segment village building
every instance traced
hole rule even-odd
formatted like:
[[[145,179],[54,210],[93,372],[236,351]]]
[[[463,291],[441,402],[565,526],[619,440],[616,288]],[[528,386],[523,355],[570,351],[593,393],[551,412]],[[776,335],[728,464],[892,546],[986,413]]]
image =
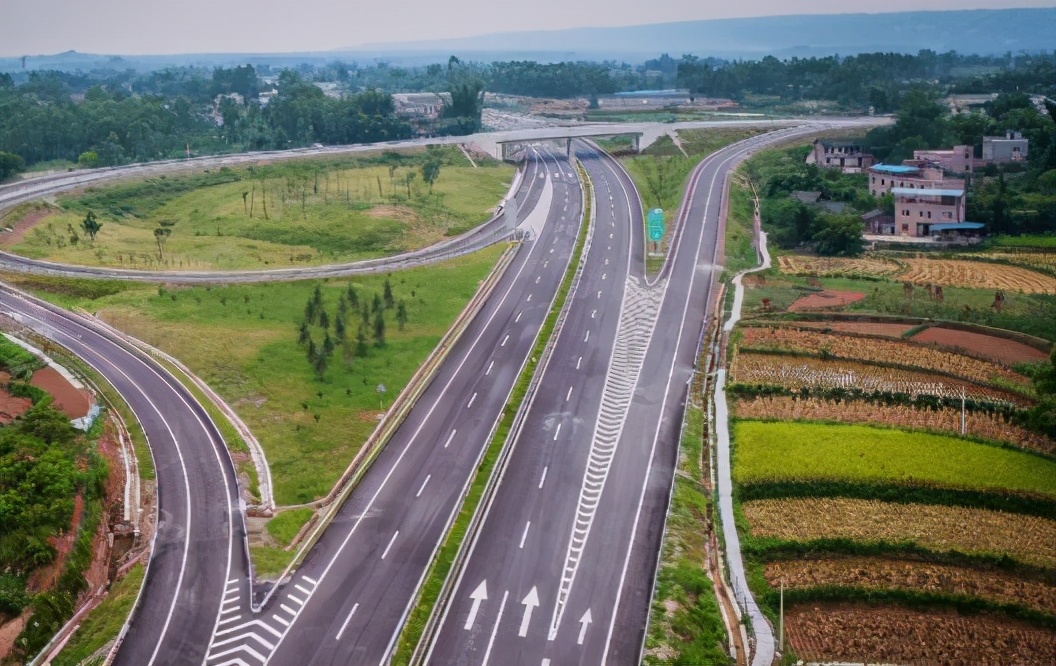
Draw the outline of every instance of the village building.
[[[866,152],[861,145],[853,141],[824,141],[819,139],[814,141],[812,150],[806,159],[806,164],[815,164],[822,168],[832,168],[839,169],[844,173],[859,173],[873,165],[875,160],[872,154]]]
[[[961,223],[965,221],[966,201],[964,189],[943,189],[895,188],[891,191],[895,199],[895,226],[894,233],[901,236],[926,237],[931,235],[932,225]]]

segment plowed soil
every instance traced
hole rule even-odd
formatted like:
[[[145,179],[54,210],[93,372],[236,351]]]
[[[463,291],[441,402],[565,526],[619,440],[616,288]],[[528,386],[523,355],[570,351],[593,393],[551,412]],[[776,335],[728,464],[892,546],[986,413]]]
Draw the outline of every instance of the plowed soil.
[[[31,400],[13,396],[0,388],[0,425],[5,425],[11,423],[19,416],[27,411],[32,405]]]
[[[962,616],[952,612],[920,612],[892,606],[819,605],[793,607],[786,614],[787,636],[797,655],[806,661],[887,663],[931,665],[940,664],[1003,665],[1056,664],[1056,633],[1023,623],[986,615]]]
[[[978,333],[950,329],[939,327],[930,327],[913,336],[912,340],[920,342],[928,342],[957,348],[983,355],[997,362],[1009,365],[1026,362],[1043,362],[1049,357],[1043,352],[1020,342]]]
[[[788,311],[795,312],[820,310],[844,307],[863,299],[865,294],[854,292],[846,292],[827,290],[805,296],[798,299],[789,306]]]
[[[796,321],[795,326],[799,327],[859,334],[893,338],[901,338],[902,334],[913,327],[909,324],[887,323],[853,322],[830,322],[826,321],[818,322],[802,322]]]

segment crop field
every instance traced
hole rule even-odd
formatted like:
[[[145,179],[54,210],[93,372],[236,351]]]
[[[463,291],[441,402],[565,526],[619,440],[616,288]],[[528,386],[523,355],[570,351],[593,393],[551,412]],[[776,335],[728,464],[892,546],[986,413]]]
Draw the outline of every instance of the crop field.
[[[870,336],[886,337],[898,339],[907,331],[913,327],[909,324],[861,322],[849,321],[795,321],[794,326],[801,328],[807,328]]]
[[[1044,271],[1056,271],[1056,252],[1036,252],[1024,251],[1022,252],[989,252],[981,256],[986,258],[1020,265],[1027,268],[1040,269]],[[971,261],[979,255],[964,254],[957,258]]]
[[[237,269],[315,265],[384,256],[428,246],[489,219],[490,212],[507,191],[514,174],[512,166],[484,161],[478,169],[470,166],[456,149],[441,151],[445,162],[432,188],[421,180],[419,155],[394,156],[390,167],[379,163],[380,158],[308,161],[151,179],[96,188],[60,199],[60,210],[28,230],[10,250],[30,257],[86,265],[173,270]],[[90,209],[103,225],[93,242],[80,226]]]
[[[741,504],[752,538],[773,538],[792,541],[810,541],[822,539],[848,539],[867,543],[914,544],[939,552],[953,551],[969,555],[1007,556],[1024,563],[1050,568],[1056,567],[1056,521],[1036,517],[982,509],[916,504],[909,504],[842,498],[787,498],[748,501]]]
[[[991,358],[995,362],[1011,365],[1019,363],[1030,363],[1043,362],[1048,358],[1047,354],[1035,348],[1017,341],[984,334],[935,326],[927,328],[911,337],[913,341],[931,343],[962,349],[969,352]]]
[[[1042,612],[1056,614],[1056,585],[1042,580],[1033,580],[992,568],[974,568],[912,560],[900,560],[877,557],[834,557],[821,559],[773,561],[765,565],[765,577],[770,586],[776,589],[783,580],[786,589],[832,586],[863,588],[876,590],[897,589],[952,595],[965,595],[983,598],[1004,604],[1016,604]]]
[[[795,352],[886,365],[896,364],[963,378],[982,385],[998,379],[1029,391],[1030,382],[1028,378],[1000,365],[954,353],[925,347],[910,342],[872,339],[864,340],[858,337],[782,327],[748,327],[742,329],[741,347],[755,350]]]
[[[986,289],[1016,291],[1031,294],[1056,294],[1056,277],[1014,266],[958,260],[918,259],[904,259],[908,270],[898,278],[917,284],[934,284]]]
[[[956,488],[970,488],[1029,493],[1056,498],[1056,462],[1026,452],[996,447],[947,436],[857,425],[830,425],[806,423],[742,421],[735,423],[732,432],[735,445],[733,476],[735,483],[745,483],[778,480],[833,480],[880,483],[909,483]]]
[[[1027,664],[1056,664],[1056,633],[1026,624],[988,615],[963,616],[953,612],[925,612],[894,607],[868,607],[845,605],[797,605],[788,610],[785,620],[788,638],[798,657],[811,662],[861,662],[923,665],[942,664],[976,664],[1020,666]]]
[[[731,379],[739,383],[775,385],[795,390],[805,387],[859,389],[871,391],[904,393],[913,397],[924,395],[955,397],[965,396],[974,400],[1029,406],[1030,401],[1015,393],[941,375],[843,360],[832,360],[810,357],[740,351],[736,355],[731,370]]]
[[[789,396],[759,396],[735,401],[734,412],[738,418],[772,421],[811,421],[874,424],[914,430],[946,432],[959,435],[961,424],[961,411],[956,409],[923,409],[902,405],[889,405],[850,400],[838,402],[816,398],[804,398]],[[1008,443],[1056,457],[1056,441],[1007,422],[996,414],[969,411],[965,415],[966,435],[988,440]]]
[[[898,262],[887,258],[877,257],[844,258],[832,257],[821,257],[801,255],[782,255],[777,258],[781,272],[793,275],[820,277],[849,277],[868,276],[873,277],[892,276],[904,270],[904,266]]]

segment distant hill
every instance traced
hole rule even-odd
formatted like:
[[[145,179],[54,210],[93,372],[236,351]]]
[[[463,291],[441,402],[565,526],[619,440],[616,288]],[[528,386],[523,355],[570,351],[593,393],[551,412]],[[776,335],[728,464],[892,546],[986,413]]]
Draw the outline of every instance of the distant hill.
[[[770,54],[778,57],[885,52],[915,53],[926,48],[940,53],[953,50],[963,54],[995,54],[1056,50],[1056,8],[1035,8],[790,16],[693,21],[613,28],[581,28],[552,31],[513,32],[445,40],[365,45],[343,50],[376,53],[407,54],[416,51],[457,54],[531,52],[573,52],[581,57],[615,57],[638,61],[665,52],[677,57],[684,53],[729,58],[759,58]]]

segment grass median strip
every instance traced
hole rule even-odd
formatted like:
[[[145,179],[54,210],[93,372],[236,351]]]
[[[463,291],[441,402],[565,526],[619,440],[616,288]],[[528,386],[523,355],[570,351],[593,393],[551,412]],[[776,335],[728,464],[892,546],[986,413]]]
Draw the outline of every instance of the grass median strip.
[[[473,479],[461,509],[433,563],[421,588],[417,602],[404,625],[392,663],[398,665],[409,664],[430,616],[434,612],[444,583],[451,571],[471,521],[478,509],[486,487],[493,473],[508,438],[516,415],[526,395],[539,359],[550,340],[572,284],[582,256],[589,228],[589,224],[583,223],[570,261],[552,308],[539,331],[535,344],[504,409],[498,426]],[[591,213],[591,195],[590,185],[585,172],[579,167],[580,178],[587,188],[583,220],[589,220]]]

